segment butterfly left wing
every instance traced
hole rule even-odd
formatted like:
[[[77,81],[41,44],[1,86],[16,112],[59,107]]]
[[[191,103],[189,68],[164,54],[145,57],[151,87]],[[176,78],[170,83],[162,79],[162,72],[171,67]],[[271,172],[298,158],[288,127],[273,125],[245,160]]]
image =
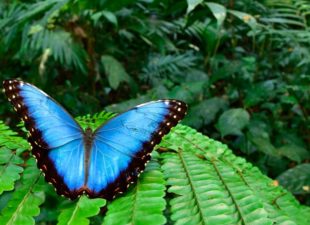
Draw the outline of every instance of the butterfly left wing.
[[[73,140],[82,138],[82,129],[75,121],[68,112],[53,99],[45,93],[31,84],[17,80],[5,80],[3,84],[6,95],[23,121],[24,121],[27,129],[36,145],[40,146],[47,149],[51,148],[55,148],[65,144]]]
[[[174,100],[160,100],[137,106],[130,110],[115,117],[97,129],[94,134],[89,160],[89,164],[86,179],[87,194],[91,197],[102,197],[108,199],[113,199],[116,194],[125,191],[130,183],[134,182],[138,176],[144,169],[146,164],[150,158],[150,154],[156,144],[160,142],[163,136],[185,116],[187,108],[186,104],[180,101]]]
[[[84,138],[82,129],[65,109],[61,107],[58,103],[45,93],[31,84],[17,80],[7,80],[3,82],[5,93],[19,115],[24,120],[26,128],[29,132],[29,141],[32,147],[32,151],[37,160],[38,167],[44,172],[46,180],[54,185],[58,194],[66,196],[73,199],[83,192],[85,174],[84,169]]]

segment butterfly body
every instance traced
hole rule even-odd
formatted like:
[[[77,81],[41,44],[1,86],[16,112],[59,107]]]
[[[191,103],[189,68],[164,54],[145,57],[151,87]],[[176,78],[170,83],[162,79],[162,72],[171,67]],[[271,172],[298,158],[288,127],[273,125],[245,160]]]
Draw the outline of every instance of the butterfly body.
[[[32,147],[32,152],[36,159],[38,166],[43,172],[47,181],[53,184],[58,194],[74,199],[85,192],[90,197],[100,197],[112,200],[116,194],[124,192],[131,183],[135,182],[140,173],[144,170],[146,164],[150,159],[150,154],[153,149],[178,121],[184,117],[187,109],[185,103],[177,100],[160,100],[146,103],[135,107],[109,120],[94,130],[90,128],[83,129],[62,106],[42,91],[29,83],[17,80],[7,80],[3,82],[5,93],[17,112],[24,121],[29,134],[29,141]]]

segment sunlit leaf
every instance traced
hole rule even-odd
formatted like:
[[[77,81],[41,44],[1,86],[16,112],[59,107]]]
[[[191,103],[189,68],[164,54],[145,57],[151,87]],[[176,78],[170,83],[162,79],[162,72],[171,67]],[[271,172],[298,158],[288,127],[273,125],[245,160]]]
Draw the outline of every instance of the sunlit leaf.
[[[97,12],[92,15],[91,14],[91,19],[93,20],[95,25],[97,25],[101,17],[104,17],[110,22],[116,26],[118,25],[117,17],[116,17],[114,13],[111,12],[106,10],[102,10],[102,11]]]
[[[195,10],[195,7],[203,2],[203,0],[187,0],[188,7],[187,8],[187,13],[190,13],[194,8]]]
[[[226,8],[222,5],[216,3],[208,2],[206,3],[205,3],[209,8],[216,19],[217,19],[218,27],[221,27],[226,17]]]
[[[250,26],[252,30],[255,30],[257,27],[257,22],[255,18],[251,15],[247,13],[242,12],[234,10],[229,10],[227,11],[241,20],[246,24]]]

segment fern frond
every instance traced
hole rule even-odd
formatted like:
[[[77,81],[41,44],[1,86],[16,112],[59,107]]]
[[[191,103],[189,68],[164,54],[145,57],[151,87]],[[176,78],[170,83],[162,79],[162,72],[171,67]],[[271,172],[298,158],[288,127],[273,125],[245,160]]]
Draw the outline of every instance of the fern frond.
[[[101,207],[103,207],[106,203],[107,202],[103,199],[88,199],[86,196],[82,196],[77,202],[70,207],[63,210],[59,216],[58,221],[58,225],[73,225],[77,224],[82,225],[88,225],[89,223],[89,219],[87,218],[97,215],[99,212]]]
[[[307,17],[306,17],[310,12],[310,3],[305,2],[301,1],[291,0],[268,0],[267,2],[266,0],[266,5],[272,8],[272,12],[268,17],[264,18],[261,19],[261,21],[268,23],[277,25],[280,29],[282,27],[286,29],[292,25],[304,29],[306,29],[308,25],[307,24]]]
[[[0,120],[0,146],[3,146],[9,149],[16,150],[18,155],[24,151],[28,150],[30,146],[29,145],[27,141],[21,137],[18,136],[16,132],[13,131]]]
[[[172,214],[171,218],[178,224],[188,224],[192,221],[203,224],[216,223],[222,224],[228,221],[233,223],[268,224],[275,222],[281,222],[289,224],[306,224],[309,222],[304,213],[302,217],[298,213],[302,208],[290,193],[281,188],[274,186],[273,181],[266,177],[256,168],[242,158],[234,156],[227,146],[206,137],[187,127],[179,125],[165,138],[161,145],[165,148],[173,150],[168,153],[164,153],[160,155],[164,159],[163,170],[170,186],[169,191],[175,195],[170,202]],[[189,216],[191,220],[187,220]]]
[[[73,40],[71,34],[65,31],[60,29],[54,30],[49,30],[39,25],[29,27],[25,27],[23,37],[22,44],[23,48],[20,50],[19,54],[24,55],[29,55],[29,51],[32,54],[42,54],[46,49],[50,49],[50,53],[55,61],[65,65],[67,67],[72,67],[80,71],[85,74],[86,73],[86,69],[87,53],[79,43]]]
[[[172,219],[178,224],[235,224],[239,223],[244,224],[273,224],[267,217],[267,213],[264,209],[262,204],[255,195],[252,190],[247,187],[231,168],[215,161],[205,162],[191,153],[179,149],[177,153],[164,156],[165,162],[163,167],[168,179],[168,183],[171,187],[169,191],[179,196],[170,201],[172,209]],[[170,164],[175,162],[175,166]]]
[[[127,192],[125,196],[120,197],[116,199],[110,204],[108,206],[108,211],[103,223],[104,225],[125,224],[137,224],[160,225],[165,224],[166,220],[163,214],[163,211],[165,208],[166,203],[164,199],[165,191],[165,183],[162,172],[161,173],[159,165],[153,153],[153,159],[147,166],[146,170],[140,177],[137,183]]]
[[[183,71],[187,71],[194,68],[198,59],[192,52],[187,52],[183,54],[167,55],[159,55],[155,54],[150,56],[147,64],[142,70],[142,77],[147,80],[151,81],[152,83],[156,83],[158,79],[163,79],[161,78],[170,77],[174,81],[175,77],[184,75],[186,73]]]
[[[34,4],[31,4],[27,5],[26,9],[18,16],[17,20],[18,22],[22,22],[29,19],[34,16],[40,13],[47,12],[49,16],[50,14],[50,10],[53,11],[55,10],[52,10],[56,4],[65,1],[59,0],[48,0],[46,1],[40,1]]]
[[[108,204],[108,210],[102,224],[162,224],[175,222],[175,224],[290,224],[310,224],[310,218],[306,216],[310,211],[308,207],[301,206],[289,192],[278,186],[270,179],[262,174],[259,169],[246,162],[243,158],[237,157],[224,145],[201,134],[186,126],[178,125],[163,140],[158,151],[153,152],[153,158],[136,183],[123,195]],[[34,216],[39,215],[39,206],[44,200],[44,192],[43,179],[35,165],[34,159],[29,159],[20,183],[16,186],[11,198],[1,213],[0,224],[34,224]],[[99,208],[105,205],[105,201],[101,199],[90,200],[82,196],[79,201],[64,210],[58,218],[59,224],[76,224],[76,220],[88,225],[88,218],[99,213]],[[100,113],[95,116],[100,123],[111,117],[110,113]],[[89,115],[77,119],[83,122],[98,123]],[[7,148],[3,147],[3,160],[8,161],[11,155]],[[169,194],[165,195],[166,185]],[[166,201],[170,203],[166,209]]]
[[[1,211],[0,224],[13,225],[20,224],[27,225],[31,225],[36,223],[33,217],[39,215],[40,211],[39,207],[44,201],[44,193],[41,187],[43,180],[41,175],[36,167],[35,159],[31,159],[27,161],[28,166],[23,173],[22,184],[21,186],[17,188],[12,197],[4,209]]]
[[[206,165],[198,158],[188,153],[184,152],[180,149],[175,153],[169,153],[163,154],[164,163],[163,167],[165,176],[167,180],[167,184],[171,186],[167,191],[176,195],[170,202],[171,208],[171,219],[177,224],[211,224],[215,223],[220,224],[226,224],[233,223],[235,219],[234,217],[229,217],[230,208],[228,206],[227,202],[222,201],[223,199],[227,199],[224,193],[217,187],[218,180],[214,179],[208,172]],[[204,169],[206,173],[202,173]],[[208,198],[210,199],[208,204]]]
[[[6,148],[0,148],[0,195],[5,191],[9,191],[14,189],[14,185],[16,181],[20,179],[20,174],[23,170],[22,166],[17,165],[23,163],[23,160],[17,156],[10,150]]]
[[[114,117],[116,114],[114,113],[103,111],[102,112],[91,115],[89,114],[82,116],[77,117],[75,118],[81,126],[84,130],[85,129],[88,127],[92,128],[92,130],[94,130],[108,120]]]
[[[0,122],[0,179],[0,195],[5,191],[9,191],[14,189],[14,185],[16,181],[20,179],[20,173],[22,173],[23,169],[20,165],[24,162],[19,156],[22,152],[26,151],[29,147],[28,143],[22,138],[17,136],[15,132],[11,130],[1,121]]]

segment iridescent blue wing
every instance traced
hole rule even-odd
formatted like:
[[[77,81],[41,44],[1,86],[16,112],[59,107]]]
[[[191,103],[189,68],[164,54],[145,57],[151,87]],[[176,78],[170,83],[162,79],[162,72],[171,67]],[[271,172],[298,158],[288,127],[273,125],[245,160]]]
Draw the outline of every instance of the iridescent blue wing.
[[[96,130],[94,134],[90,155],[90,161],[86,180],[87,192],[90,197],[102,197],[107,199],[111,199],[118,193],[125,191],[130,183],[133,183],[137,178],[140,172],[144,170],[145,164],[149,161],[151,152],[156,144],[160,142],[163,136],[169,132],[171,128],[177,124],[185,115],[187,108],[185,103],[175,100],[160,100],[140,105],[132,109],[113,118]]]
[[[84,182],[85,175],[84,168],[84,147],[83,132],[81,128],[67,112],[54,100],[42,91],[30,84],[16,80],[5,80],[3,84],[7,97],[23,120],[29,132],[29,141],[32,147],[32,151],[38,162],[38,167],[45,173],[45,177],[47,181],[52,183],[56,188],[57,192],[71,198],[76,198],[81,192]]]

